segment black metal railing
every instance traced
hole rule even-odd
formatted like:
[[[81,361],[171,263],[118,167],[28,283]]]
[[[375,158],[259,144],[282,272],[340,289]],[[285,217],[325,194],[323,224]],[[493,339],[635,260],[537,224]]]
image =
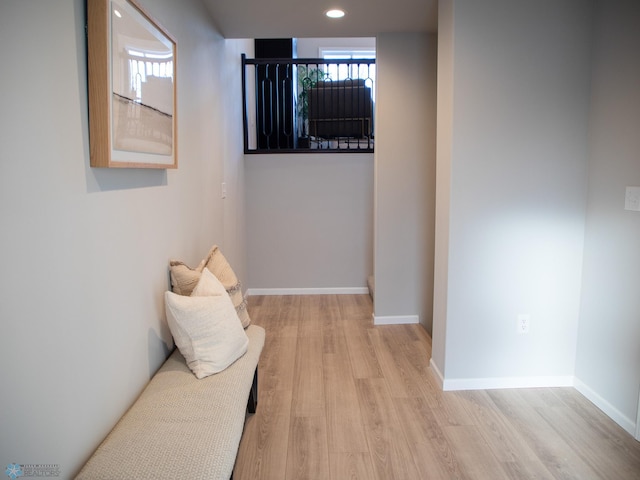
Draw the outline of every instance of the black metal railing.
[[[242,54],[242,81],[244,120],[244,153],[327,152],[344,152],[357,153],[374,152],[375,59],[328,60],[324,59],[248,59]]]

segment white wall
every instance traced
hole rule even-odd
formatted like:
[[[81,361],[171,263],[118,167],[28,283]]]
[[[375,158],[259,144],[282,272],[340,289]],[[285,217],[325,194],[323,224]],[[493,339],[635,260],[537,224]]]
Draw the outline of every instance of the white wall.
[[[299,154],[272,155],[249,155],[245,156],[248,279],[248,285],[251,291],[266,289],[355,289],[366,290],[366,277],[372,272],[373,246],[373,154]]]
[[[349,291],[366,291],[366,279],[373,271],[373,154],[271,154],[271,155],[245,155],[248,282],[250,293]],[[320,46],[375,46],[375,39],[352,39],[298,38],[297,43],[297,57],[316,58]]]
[[[640,387],[640,296],[637,289],[640,284],[640,249],[637,242],[640,237],[640,213],[623,210],[625,187],[640,185],[640,80],[640,59],[637,54],[640,43],[640,4],[633,0],[599,1],[593,59],[589,180],[589,189],[585,245],[583,284],[576,368],[579,389],[630,432],[635,428]]]
[[[0,257],[5,273],[0,290],[1,383],[4,389],[0,410],[0,464],[17,463],[60,464],[63,478],[71,478],[139,393],[166,355],[172,339],[166,326],[162,298],[168,285],[167,260],[176,257],[195,264],[215,241],[228,251],[231,262],[244,263],[243,252],[233,246],[243,242],[241,192],[232,188],[237,212],[226,212],[217,187],[226,176],[234,179],[242,177],[241,143],[236,149],[225,147],[225,138],[236,139],[240,116],[220,99],[232,93],[223,77],[230,69],[239,71],[239,60],[226,58],[226,46],[199,1],[140,0],[177,39],[178,47],[178,101],[179,169],[170,171],[102,170],[89,168],[89,153],[84,0],[36,1],[8,0],[0,4],[0,57],[3,61],[0,89],[4,93],[0,126]],[[234,232],[226,232],[226,215],[239,218]]]
[[[434,361],[444,376],[445,388],[482,388],[500,386],[566,384],[572,381],[575,365],[585,213],[590,36],[590,2],[578,1],[487,0],[481,4],[472,0],[452,0],[444,0],[440,7],[454,19],[440,26],[444,38],[442,55],[451,55],[449,72],[454,72],[451,99],[440,103],[453,111],[439,111],[439,126],[443,131],[438,148],[438,163],[451,172],[450,184],[437,186],[449,191],[449,244],[439,243],[436,252],[440,265],[446,264],[446,273],[438,271],[436,291],[446,294],[446,309],[439,305],[436,313],[447,317],[436,320],[434,331]],[[530,334],[520,335],[516,330],[518,314],[531,314]],[[438,238],[445,238],[446,232],[437,232]],[[446,228],[446,221],[441,221],[438,228]]]
[[[376,282],[375,316],[382,322],[410,317],[418,319],[430,330],[432,314],[433,270],[433,243],[435,196],[435,165],[436,39],[434,35],[417,34],[386,34],[376,39],[297,39],[298,57],[316,57],[320,46],[377,47],[377,67],[375,185],[373,155],[251,155],[246,157],[249,285],[251,291],[266,289],[287,290],[329,288],[365,288],[367,275],[374,273],[374,255]],[[373,227],[375,201],[375,234]]]
[[[453,1],[440,1],[438,9],[438,26],[437,93],[436,164],[436,191],[434,247],[434,268],[432,338],[432,353],[431,364],[440,378],[446,367],[446,355],[449,259],[449,240],[451,196],[451,167],[453,144],[454,46],[454,20]]]
[[[374,303],[374,315],[378,323],[418,320],[431,332],[433,301],[433,265],[435,198],[436,53],[436,36],[424,33],[381,34],[377,38],[377,78],[375,170],[375,252],[374,257],[376,289]]]
[[[245,233],[246,201],[245,190],[243,136],[242,124],[243,120],[242,95],[240,58],[242,53],[253,56],[254,40],[240,40],[226,39],[223,64],[225,68],[220,69],[221,81],[220,86],[213,91],[216,95],[221,91],[226,93],[217,97],[222,100],[224,116],[223,122],[224,128],[223,154],[221,158],[224,172],[223,179],[225,185],[226,197],[223,202],[223,235],[224,255],[233,267],[234,271],[240,280],[246,293],[248,273],[246,256],[247,248]],[[218,198],[222,198],[222,185],[211,184],[211,188]]]

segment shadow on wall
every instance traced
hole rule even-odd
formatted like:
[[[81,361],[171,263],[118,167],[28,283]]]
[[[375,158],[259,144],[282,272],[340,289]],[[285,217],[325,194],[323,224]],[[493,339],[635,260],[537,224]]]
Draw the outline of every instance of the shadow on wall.
[[[122,190],[150,187],[167,186],[167,171],[164,169],[145,169],[127,168],[123,169],[105,168],[93,168],[88,165],[88,158],[87,160],[86,173],[87,189],[87,193],[93,193],[105,191]]]
[[[153,328],[149,328],[148,333],[148,354],[149,378],[151,378],[156,372],[159,367],[172,351],[173,349],[173,344],[171,345],[167,344],[162,338],[161,339]]]

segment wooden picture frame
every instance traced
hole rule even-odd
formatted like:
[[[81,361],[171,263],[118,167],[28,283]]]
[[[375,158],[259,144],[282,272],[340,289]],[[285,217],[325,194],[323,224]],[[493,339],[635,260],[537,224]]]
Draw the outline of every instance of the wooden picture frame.
[[[134,0],[87,0],[88,70],[90,152],[90,167],[123,168],[177,168],[176,40]]]

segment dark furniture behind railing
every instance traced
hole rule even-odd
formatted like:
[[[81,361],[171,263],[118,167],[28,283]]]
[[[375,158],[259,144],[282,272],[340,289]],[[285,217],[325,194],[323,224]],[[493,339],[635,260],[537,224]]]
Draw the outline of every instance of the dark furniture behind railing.
[[[242,78],[244,121],[244,153],[325,152],[344,152],[357,153],[374,152],[374,105],[375,59],[332,60],[318,59],[248,59],[242,54]]]
[[[373,104],[371,89],[366,83],[364,79],[334,81],[321,81],[309,90],[309,132],[311,136],[330,139],[337,138],[344,138],[365,139],[372,136],[372,126]]]

